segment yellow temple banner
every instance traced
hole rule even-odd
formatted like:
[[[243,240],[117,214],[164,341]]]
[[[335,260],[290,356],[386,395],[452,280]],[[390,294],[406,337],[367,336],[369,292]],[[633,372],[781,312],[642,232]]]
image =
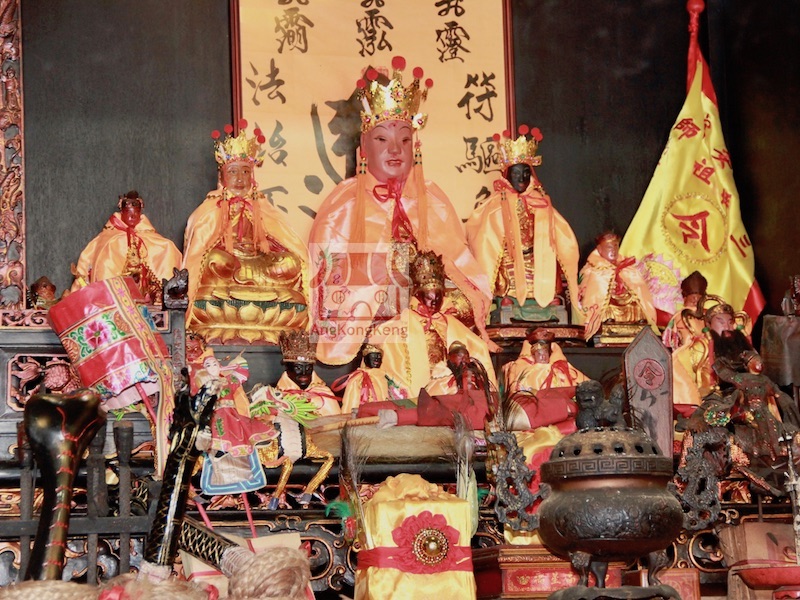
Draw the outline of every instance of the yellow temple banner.
[[[262,130],[267,139],[264,165],[255,173],[260,188],[276,206],[287,213],[300,238],[306,240],[317,208],[339,181],[355,173],[355,158],[360,130],[359,104],[355,99],[356,83],[370,66],[390,76],[393,56],[404,56],[409,72],[419,66],[423,71],[422,82],[430,78],[434,83],[421,110],[430,116],[420,135],[426,177],[444,189],[462,219],[468,217],[477,201],[487,197],[499,170],[492,135],[507,129],[504,0],[239,0],[239,80],[242,117]]]

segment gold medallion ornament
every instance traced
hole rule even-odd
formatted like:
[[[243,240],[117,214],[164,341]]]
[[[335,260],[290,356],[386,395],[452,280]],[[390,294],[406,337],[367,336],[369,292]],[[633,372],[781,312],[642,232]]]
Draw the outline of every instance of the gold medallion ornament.
[[[663,211],[660,219],[661,230],[667,244],[678,258],[692,264],[707,264],[718,260],[726,249],[729,226],[727,214],[719,204],[704,194],[696,193],[677,194]]]
[[[415,537],[412,548],[413,554],[417,561],[425,565],[430,566],[437,565],[446,559],[449,548],[449,543],[444,533],[438,529],[428,528],[420,530]]]

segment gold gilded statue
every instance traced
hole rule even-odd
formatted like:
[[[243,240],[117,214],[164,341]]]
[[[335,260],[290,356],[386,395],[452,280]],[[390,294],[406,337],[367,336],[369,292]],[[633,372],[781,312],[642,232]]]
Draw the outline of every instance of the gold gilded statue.
[[[276,344],[281,331],[306,329],[308,322],[308,298],[307,253],[305,245],[281,214],[257,188],[252,170],[262,164],[264,136],[255,128],[253,138],[246,135],[247,122],[239,122],[239,134],[233,137],[231,125],[225,127],[226,139],[220,140],[218,130],[211,134],[215,141],[215,157],[219,166],[220,184],[190,216],[185,235],[183,267],[189,270],[189,308],[187,312],[187,327],[200,334],[210,343],[259,343]]]

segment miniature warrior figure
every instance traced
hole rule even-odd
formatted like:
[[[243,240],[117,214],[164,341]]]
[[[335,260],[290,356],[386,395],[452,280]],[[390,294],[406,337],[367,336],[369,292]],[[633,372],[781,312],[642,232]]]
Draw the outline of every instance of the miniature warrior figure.
[[[215,141],[215,157],[219,166],[220,184],[190,216],[185,234],[183,267],[189,271],[189,308],[187,312],[187,327],[203,335],[209,343],[265,343],[276,344],[280,331],[306,328],[308,323],[308,302],[307,253],[305,245],[281,214],[258,189],[253,174],[254,168],[262,164],[264,152],[260,145],[266,140],[257,128],[249,139],[245,131],[248,123],[240,121],[238,136],[232,137],[232,126],[225,127],[228,135],[224,141]],[[220,133],[215,131],[211,136],[218,138]]]
[[[467,236],[471,250],[482,268],[490,277],[490,285],[498,304],[503,296],[513,300],[513,319],[530,321],[565,320],[567,315],[563,311],[560,318],[555,306],[561,304],[557,296],[562,293],[562,275],[566,280],[570,300],[576,310],[572,313],[579,317],[577,276],[578,270],[579,249],[575,235],[567,222],[554,207],[532,168],[541,164],[541,157],[535,155],[542,135],[537,128],[532,131],[532,139],[527,137],[528,127],[523,125],[519,128],[520,137],[513,141],[506,131],[506,139],[500,144],[500,135],[494,135],[498,145],[498,159],[504,170],[504,177],[497,179],[494,184],[495,193],[473,212],[466,224]]]
[[[161,304],[161,279],[172,277],[174,269],[181,265],[181,254],[173,242],[158,234],[146,216],[142,214],[145,201],[133,190],[119,197],[118,211],[111,216],[101,232],[84,248],[74,269],[75,280],[70,291],[75,291],[91,283],[117,276],[131,276],[148,303]]]
[[[573,387],[588,378],[568,362],[559,345],[554,342],[554,334],[543,327],[530,330],[523,345],[519,357],[515,360],[503,366],[503,378],[505,385],[505,393],[509,396],[519,391],[531,392],[535,394],[542,389]]]
[[[444,360],[450,344],[458,340],[467,347],[470,356],[482,363],[488,372],[491,384],[496,387],[496,379],[486,343],[457,319],[442,311],[445,275],[441,257],[432,252],[420,252],[411,265],[410,275],[414,297],[410,300],[410,308],[406,309],[397,317],[381,326],[389,333],[383,346],[384,354],[384,368],[394,380],[401,382],[408,388],[412,397],[416,397],[421,389],[430,381],[433,366]]]
[[[358,409],[360,405],[373,402],[379,402],[408,397],[408,391],[401,387],[382,369],[383,351],[375,345],[368,344],[362,349],[363,365],[359,368],[335,381],[331,388],[335,391],[344,390],[342,401],[342,414],[349,414]]]
[[[461,222],[447,197],[440,188],[424,179],[419,144],[415,142],[415,130],[423,127],[427,117],[418,110],[428,91],[420,89],[421,68],[415,69],[414,81],[405,88],[401,77],[406,60],[395,57],[391,81],[370,68],[359,85],[363,109],[360,160],[357,176],[340,183],[319,208],[310,233],[309,241],[312,254],[348,262],[351,282],[356,280],[356,272],[368,283],[357,288],[348,287],[348,297],[334,309],[329,303],[335,281],[325,275],[320,282],[322,299],[316,309],[319,318],[348,319],[358,315],[370,319],[395,317],[408,299],[406,286],[394,279],[392,274],[405,274],[417,252],[432,251],[441,255],[446,277],[457,289],[448,292],[461,319],[485,333],[485,322],[490,300],[488,280],[469,250]],[[346,364],[356,356],[363,341],[360,336],[329,337],[323,328],[318,349],[321,360],[328,364]],[[364,258],[365,246],[375,255]],[[367,273],[366,260],[374,263]],[[375,260],[383,262],[376,269]],[[357,259],[364,259],[360,268]]]
[[[342,414],[339,400],[314,370],[316,355],[314,344],[307,332],[303,331],[281,332],[279,340],[285,371],[274,387],[288,394],[299,395],[307,400],[314,406],[317,416],[326,416]]]
[[[603,323],[610,322],[619,324],[656,323],[656,312],[648,286],[639,262],[633,257],[624,258],[619,256],[619,235],[607,231],[596,239],[596,248],[591,252],[579,275],[580,303],[585,313],[585,339],[590,339],[600,328]]]

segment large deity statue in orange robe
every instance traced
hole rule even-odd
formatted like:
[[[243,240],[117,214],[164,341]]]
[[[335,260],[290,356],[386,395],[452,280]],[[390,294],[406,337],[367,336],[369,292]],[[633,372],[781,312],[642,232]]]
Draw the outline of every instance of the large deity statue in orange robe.
[[[189,305],[186,327],[203,336],[208,343],[263,343],[276,344],[281,330],[306,330],[308,323],[308,300],[309,288],[306,247],[283,216],[257,188],[252,169],[262,163],[264,137],[257,128],[253,138],[246,137],[246,121],[241,121],[238,136],[232,136],[232,126],[226,126],[226,140],[215,142],[215,155],[220,171],[220,187],[210,192],[188,220],[184,245],[184,266],[189,272]],[[219,138],[218,131],[211,136]]]
[[[418,110],[428,91],[420,88],[421,69],[415,69],[413,82],[405,88],[402,81],[403,58],[395,57],[391,80],[371,68],[359,85],[363,108],[360,159],[357,176],[340,183],[320,207],[310,232],[309,247],[314,272],[315,332],[319,334],[318,355],[321,361],[330,364],[346,364],[356,357],[365,338],[374,334],[376,325],[400,314],[409,301],[408,267],[418,252],[433,251],[442,256],[447,278],[447,293],[460,320],[478,328],[487,341],[484,325],[490,301],[488,281],[469,249],[460,220],[443,190],[423,177],[419,142],[415,142],[415,131],[424,126],[427,117]]]
[[[495,134],[498,145],[498,160],[505,175],[495,181],[493,195],[475,209],[466,224],[469,245],[484,272],[488,274],[493,295],[498,299],[509,298],[513,303],[513,318],[525,321],[545,321],[555,318],[565,323],[568,318],[563,301],[556,298],[562,291],[564,277],[573,311],[573,322],[583,322],[578,301],[578,262],[580,253],[576,237],[570,226],[555,208],[532,168],[542,163],[536,153],[542,135],[536,127],[528,138],[529,127],[524,125],[519,128],[520,138],[512,139],[507,131],[505,141]]]

